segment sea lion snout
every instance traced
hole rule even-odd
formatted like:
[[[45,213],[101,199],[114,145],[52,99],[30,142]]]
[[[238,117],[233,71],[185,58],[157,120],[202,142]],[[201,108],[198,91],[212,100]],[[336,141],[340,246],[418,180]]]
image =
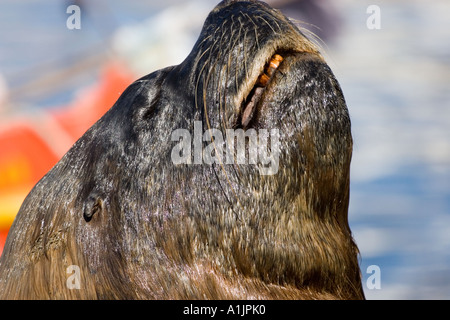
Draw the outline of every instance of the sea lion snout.
[[[223,1],[208,16],[198,40],[187,59],[180,65],[175,68],[175,74],[182,75],[177,86],[188,86],[193,94],[192,98],[194,107],[207,117],[211,127],[225,129],[226,127],[247,126],[250,121],[249,117],[254,109],[251,102],[260,98],[262,89],[258,89],[270,79],[266,72],[271,61],[282,63],[276,60],[287,54],[303,52],[311,53],[319,56],[318,50],[299,30],[292,22],[278,11],[259,1]],[[249,103],[252,107],[248,108],[244,118],[243,115]]]

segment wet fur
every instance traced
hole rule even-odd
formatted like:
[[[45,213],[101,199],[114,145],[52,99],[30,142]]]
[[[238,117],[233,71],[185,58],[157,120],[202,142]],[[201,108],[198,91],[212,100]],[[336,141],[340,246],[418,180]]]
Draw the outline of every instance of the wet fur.
[[[192,52],[182,64],[157,71],[132,83],[111,109],[75,143],[73,147],[33,189],[24,201],[11,229],[0,262],[0,299],[364,299],[357,257],[358,251],[348,226],[349,178],[352,143],[349,116],[341,90],[331,71],[315,48],[287,18],[264,4],[254,1],[224,1],[212,11]],[[172,131],[181,127],[193,131],[193,120],[201,120],[204,128],[239,128],[242,104],[255,79],[273,53],[278,50],[285,52],[288,57],[280,67],[259,109],[249,128],[279,128],[281,148],[279,172],[271,176],[262,176],[253,165],[173,165],[170,155],[175,143],[170,140]],[[66,286],[69,265],[80,266],[80,289],[70,289]]]

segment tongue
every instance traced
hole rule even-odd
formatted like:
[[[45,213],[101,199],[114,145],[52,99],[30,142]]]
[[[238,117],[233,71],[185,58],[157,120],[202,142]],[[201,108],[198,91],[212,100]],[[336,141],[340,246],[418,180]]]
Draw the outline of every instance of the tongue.
[[[250,102],[249,101],[247,105],[246,106],[243,113],[241,122],[243,127],[246,127],[250,121],[253,117],[256,109],[257,104],[261,98],[265,88],[263,87],[256,87],[252,90]]]

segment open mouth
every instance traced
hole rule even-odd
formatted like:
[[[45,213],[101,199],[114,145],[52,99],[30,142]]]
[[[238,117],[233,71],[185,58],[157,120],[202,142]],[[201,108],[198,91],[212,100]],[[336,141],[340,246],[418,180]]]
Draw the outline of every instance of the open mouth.
[[[282,55],[283,54],[275,53],[271,58],[264,68],[262,73],[258,77],[254,85],[249,94],[243,103],[241,118],[241,124],[243,128],[247,127],[253,118],[260,103],[264,92],[266,88],[271,81],[277,70],[284,59]]]

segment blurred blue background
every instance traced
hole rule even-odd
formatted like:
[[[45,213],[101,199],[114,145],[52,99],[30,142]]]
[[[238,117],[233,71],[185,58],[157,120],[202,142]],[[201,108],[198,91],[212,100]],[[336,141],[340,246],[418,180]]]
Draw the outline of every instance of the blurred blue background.
[[[450,12],[450,2],[445,0],[415,1],[400,0],[392,1],[341,0],[335,1],[273,0],[267,2],[294,18],[306,21],[302,24],[320,37],[324,54],[342,87],[351,116],[354,145],[351,180],[350,225],[361,252],[361,265],[366,297],[370,299],[450,299]],[[3,0],[0,4],[0,134],[11,118],[24,113],[57,108],[73,101],[79,92],[97,83],[103,63],[119,59],[136,78],[166,66],[180,63],[188,54],[197,38],[206,15],[218,2],[210,0],[123,1],[113,0],[67,1],[54,0]],[[66,10],[72,3],[81,7],[81,29],[70,30],[65,26],[69,15]],[[378,265],[381,271],[381,289],[371,289],[366,286],[369,265]],[[366,11],[371,4],[380,7],[381,29],[369,29],[366,23],[371,14]],[[2,205],[0,196],[0,220]]]

